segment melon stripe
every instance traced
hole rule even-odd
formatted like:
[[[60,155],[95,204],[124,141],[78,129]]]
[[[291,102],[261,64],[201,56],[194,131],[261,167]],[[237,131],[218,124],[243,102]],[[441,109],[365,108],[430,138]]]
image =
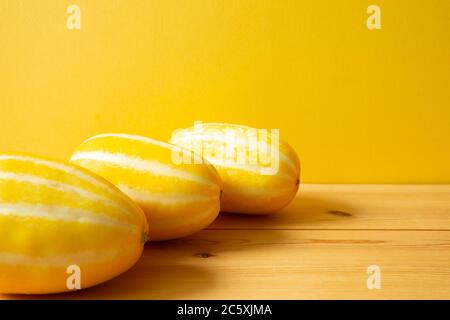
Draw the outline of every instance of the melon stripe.
[[[20,204],[14,203],[0,203],[0,216],[8,216],[44,219],[56,221],[73,222],[94,224],[119,229],[123,229],[132,232],[138,232],[135,226],[119,220],[99,214],[93,211],[88,211],[71,207],[21,203]]]
[[[170,150],[174,152],[178,152],[182,154],[186,154],[193,159],[195,163],[208,162],[200,156],[189,150],[176,145],[157,140],[142,136],[128,134],[112,133],[108,133],[106,134],[100,134],[90,138],[85,141],[85,142],[100,138],[114,138],[134,141],[141,142],[145,144],[162,147]]]
[[[207,185],[211,187],[217,186],[211,181],[202,177],[190,174],[183,170],[172,168],[171,166],[163,164],[159,162],[140,158],[119,153],[114,153],[99,151],[88,151],[86,152],[77,152],[72,156],[71,161],[85,160],[113,164],[128,169],[150,174],[157,176],[165,176],[172,177],[197,183]]]
[[[135,201],[145,203],[157,203],[165,205],[171,205],[187,203],[212,202],[218,199],[216,195],[210,196],[192,194],[180,193],[172,193],[168,194],[160,193],[155,193],[147,191],[141,190],[137,190],[128,186],[124,185],[118,185],[118,188],[135,200]]]
[[[180,213],[180,217],[184,217],[187,221],[186,220],[187,225],[194,226],[205,221],[206,220],[210,220],[211,216],[215,217],[218,210],[218,208],[214,207],[209,208],[211,209],[201,212],[194,216],[190,215],[189,213],[183,212]],[[176,231],[177,226],[173,224],[173,220],[168,217],[165,221],[161,221],[158,225],[153,227],[156,229],[160,228],[160,229],[164,230],[169,227],[171,228],[175,228]],[[181,227],[186,229],[186,226]],[[211,222],[213,221],[209,221],[209,223]]]
[[[0,160],[11,160],[25,162],[29,162],[38,165],[44,166],[48,168],[53,169],[75,176],[83,181],[88,183],[93,186],[98,187],[110,194],[116,197],[118,196],[124,198],[123,194],[117,191],[97,178],[92,177],[80,170],[75,168],[74,167],[48,160],[41,159],[29,156],[13,155],[3,154],[5,155],[0,155]]]
[[[110,133],[106,134],[100,134],[85,140],[85,142],[100,138],[104,138],[111,137],[130,140],[142,142],[148,144],[154,145],[173,150],[180,151],[191,152],[187,150],[182,148],[175,145],[160,141],[146,137],[128,134]]]
[[[237,164],[232,162],[218,160],[214,159],[210,159],[210,161],[213,165],[222,167],[225,169],[231,169],[260,174],[261,172],[262,166],[252,165]],[[286,173],[279,172],[271,177],[275,178],[282,179],[290,181],[294,180],[295,182],[296,178]]]
[[[18,254],[11,252],[0,252],[0,263],[3,264],[26,266],[43,267],[61,267],[65,268],[72,264],[76,264],[87,263],[92,264],[105,261],[107,261],[125,254],[118,250],[112,250],[110,251],[103,251],[101,255],[93,251],[85,251],[72,254],[46,256],[40,257],[31,257],[27,255]]]
[[[244,186],[237,186],[228,194],[243,195],[249,195],[261,198],[264,197],[274,197],[278,195],[282,195],[282,194],[291,190],[293,188],[289,187],[268,189],[264,189],[256,187]]]
[[[43,186],[51,189],[78,194],[90,200],[96,201],[100,201],[110,206],[119,210],[129,216],[131,215],[130,210],[124,207],[117,204],[109,199],[81,188],[70,185],[54,180],[47,179],[41,178],[37,176],[32,175],[20,174],[10,172],[0,171],[0,180],[12,181],[20,183],[30,183],[30,184]]]
[[[291,170],[293,174],[299,175],[299,171],[296,167],[293,161],[289,158],[288,157],[285,153],[281,152],[279,154],[280,158],[280,162],[282,162],[286,164]]]

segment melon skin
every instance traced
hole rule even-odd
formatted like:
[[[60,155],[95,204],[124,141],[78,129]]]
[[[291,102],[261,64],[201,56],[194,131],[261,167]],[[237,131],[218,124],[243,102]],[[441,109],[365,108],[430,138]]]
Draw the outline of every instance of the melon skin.
[[[220,210],[220,200],[222,185],[221,179],[216,170],[212,165],[191,151],[163,142],[142,136],[117,133],[105,133],[90,138],[83,142],[74,152],[69,161],[90,170],[110,181],[137,203],[145,212],[149,226],[149,241],[169,240],[184,237],[199,231],[206,227],[215,220]],[[191,157],[199,163],[185,163],[176,160],[176,155]]]
[[[269,214],[277,212],[288,205],[296,196],[300,182],[300,164],[298,156],[293,148],[286,142],[278,139],[273,141],[271,134],[267,132],[267,139],[259,139],[256,148],[249,143],[249,137],[258,133],[258,129],[242,125],[221,123],[202,123],[191,127],[175,130],[171,137],[170,142],[176,145],[193,150],[200,154],[216,168],[223,182],[223,195],[221,201],[221,211],[246,214]],[[260,160],[261,149],[273,147],[278,151],[278,161],[272,161]],[[244,161],[238,162],[239,156],[245,155]],[[279,164],[276,169],[270,170],[275,162]]]
[[[0,154],[0,293],[15,294],[41,294],[58,293],[77,290],[78,286],[70,285],[70,276],[74,274],[70,266],[76,266],[78,270],[80,289],[91,287],[113,278],[131,268],[141,256],[148,231],[148,226],[143,211],[130,199],[113,185],[97,175],[75,165],[36,156],[21,154]]]

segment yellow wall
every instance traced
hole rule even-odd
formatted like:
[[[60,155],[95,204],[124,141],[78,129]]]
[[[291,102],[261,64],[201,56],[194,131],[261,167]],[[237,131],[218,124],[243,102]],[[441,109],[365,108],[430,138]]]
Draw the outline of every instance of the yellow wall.
[[[302,158],[304,182],[450,183],[450,0],[366,0],[252,0],[152,0],[148,1],[112,0],[0,0],[0,151],[24,151],[66,159],[74,147],[88,136],[105,131],[136,133],[167,140],[173,129],[194,124],[194,120],[239,123],[268,128],[279,128],[281,135],[293,145]],[[369,31],[366,27],[366,7],[373,3],[380,5],[382,12],[382,30]],[[81,30],[68,30],[66,8],[71,3],[77,3],[82,9]]]

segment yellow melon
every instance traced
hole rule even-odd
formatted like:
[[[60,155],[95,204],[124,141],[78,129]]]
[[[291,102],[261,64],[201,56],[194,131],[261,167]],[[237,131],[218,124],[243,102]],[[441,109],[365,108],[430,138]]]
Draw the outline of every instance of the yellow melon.
[[[40,294],[63,292],[95,285],[112,278],[132,267],[141,255],[146,237],[147,223],[143,211],[117,188],[102,178],[84,169],[70,164],[22,154],[0,154],[0,293]]]
[[[249,214],[265,214],[274,212],[286,206],[295,196],[299,186],[300,166],[297,154],[286,142],[279,140],[279,131],[257,129],[246,126],[218,123],[201,123],[189,128],[179,129],[173,132],[170,142],[174,144],[194,151],[213,164],[218,171],[223,182],[223,193],[221,204],[221,211]]]
[[[88,139],[77,148],[72,156],[70,161],[88,169],[104,177],[113,183],[139,205],[145,212],[148,220],[150,240],[164,240],[177,238],[189,235],[202,229],[208,225],[217,217],[220,207],[221,181],[217,171],[207,161],[200,164],[185,164],[177,162],[173,155],[178,152],[185,153],[197,157],[190,151],[146,137],[124,134],[101,134]]]

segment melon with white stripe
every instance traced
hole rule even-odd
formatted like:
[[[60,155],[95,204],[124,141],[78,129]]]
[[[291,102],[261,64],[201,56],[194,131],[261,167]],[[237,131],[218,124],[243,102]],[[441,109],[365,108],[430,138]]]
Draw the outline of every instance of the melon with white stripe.
[[[174,130],[170,142],[174,144],[194,151],[213,164],[218,171],[223,182],[223,195],[221,201],[221,211],[249,214],[268,214],[279,210],[289,204],[295,196],[299,187],[300,165],[297,154],[286,142],[279,140],[278,131],[258,129],[240,125],[219,123],[202,123],[189,128]]]
[[[185,164],[174,161],[173,154],[178,152],[199,158],[190,151],[164,142],[141,136],[125,134],[101,134],[88,139],[79,146],[71,157],[71,161],[92,171],[104,177],[113,183],[139,205],[145,211],[149,225],[149,234],[150,240],[165,240],[177,238],[189,235],[202,229],[211,223],[217,216],[220,209],[221,179],[213,166],[205,162],[198,164]]]
[[[147,235],[148,228],[144,213],[136,204],[113,185],[104,179],[86,170],[75,165],[33,156],[18,154],[0,154],[0,293],[42,294],[69,291],[78,288],[77,277],[80,281],[81,288],[89,287],[110,279],[132,267],[141,255]],[[72,271],[71,266],[80,267],[76,271]]]

